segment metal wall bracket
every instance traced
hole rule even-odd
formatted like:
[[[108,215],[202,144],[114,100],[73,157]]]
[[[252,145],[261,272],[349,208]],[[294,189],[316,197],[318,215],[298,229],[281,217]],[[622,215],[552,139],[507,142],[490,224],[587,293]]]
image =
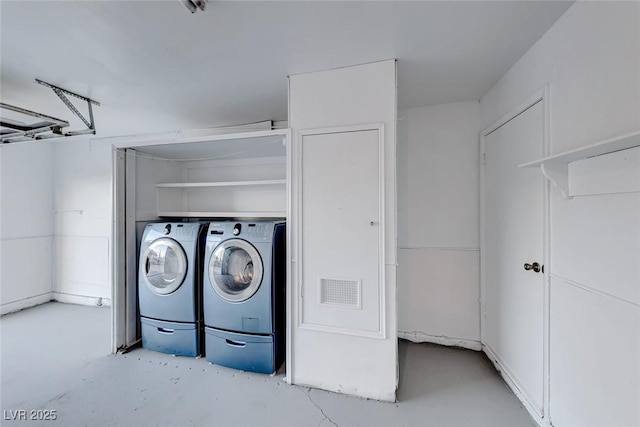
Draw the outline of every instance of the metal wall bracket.
[[[93,114],[92,105],[100,106],[99,102],[51,84],[38,79],[35,79],[36,83],[51,88],[53,91],[61,100],[87,127],[87,129],[78,131],[72,131],[65,133],[65,136],[70,136],[88,134],[96,134],[95,125]],[[71,102],[66,95],[69,95],[87,102],[89,117],[88,121]]]

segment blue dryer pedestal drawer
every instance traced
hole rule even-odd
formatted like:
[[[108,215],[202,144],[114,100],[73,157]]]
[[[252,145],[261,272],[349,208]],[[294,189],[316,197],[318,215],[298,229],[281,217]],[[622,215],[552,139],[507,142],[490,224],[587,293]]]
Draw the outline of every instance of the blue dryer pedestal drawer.
[[[141,317],[142,337],[142,347],[151,350],[171,354],[178,356],[186,356],[195,357],[200,355],[200,342],[197,323],[180,323],[163,321]]]
[[[274,344],[272,335],[256,335],[223,331],[208,327],[205,327],[205,354],[206,360],[214,364],[246,371],[270,374],[275,372],[277,368],[274,362]]]

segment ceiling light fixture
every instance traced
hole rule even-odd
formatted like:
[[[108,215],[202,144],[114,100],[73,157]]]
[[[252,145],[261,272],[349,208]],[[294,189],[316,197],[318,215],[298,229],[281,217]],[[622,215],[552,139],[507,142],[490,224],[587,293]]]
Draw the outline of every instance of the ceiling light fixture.
[[[206,4],[208,0],[180,0],[180,1],[191,13],[195,13],[199,8],[201,11],[205,11],[206,7]]]

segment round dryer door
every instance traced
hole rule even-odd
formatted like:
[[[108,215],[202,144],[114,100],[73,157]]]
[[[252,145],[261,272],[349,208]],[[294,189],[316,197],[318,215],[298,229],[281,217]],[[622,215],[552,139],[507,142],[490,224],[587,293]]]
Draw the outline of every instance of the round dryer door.
[[[229,239],[216,247],[210,259],[209,266],[209,277],[211,285],[218,295],[229,302],[240,302],[251,298],[259,289],[263,276],[263,266],[261,258],[255,247],[246,241],[238,239]]]
[[[185,252],[179,243],[172,239],[168,238],[161,238],[152,242],[147,249],[141,259],[142,263],[141,268],[146,285],[156,294],[164,295],[169,294],[177,290],[183,282],[187,273],[187,260]]]

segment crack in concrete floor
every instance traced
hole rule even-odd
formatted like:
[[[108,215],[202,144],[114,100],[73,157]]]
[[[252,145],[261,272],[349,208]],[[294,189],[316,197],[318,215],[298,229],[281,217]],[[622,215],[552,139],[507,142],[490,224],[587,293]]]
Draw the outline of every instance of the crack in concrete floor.
[[[311,396],[311,392],[314,390],[310,387],[307,387],[305,391],[304,392],[307,396],[310,402],[320,411],[324,418],[318,423],[318,427],[325,419],[327,420],[336,427],[339,427],[331,418],[327,416],[327,415],[319,404],[315,402]]]

